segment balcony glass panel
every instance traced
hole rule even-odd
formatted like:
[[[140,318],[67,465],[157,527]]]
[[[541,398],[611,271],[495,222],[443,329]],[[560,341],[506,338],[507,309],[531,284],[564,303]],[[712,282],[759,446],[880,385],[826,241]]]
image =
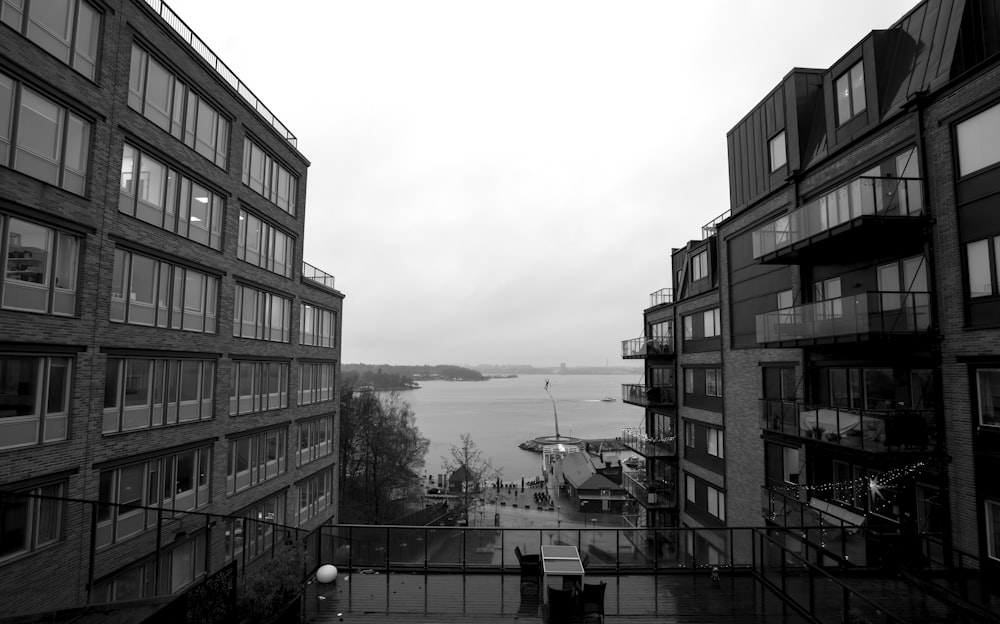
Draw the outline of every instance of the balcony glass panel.
[[[650,294],[650,307],[673,302],[673,293],[672,288],[664,288]]]
[[[661,438],[655,438],[647,435],[642,428],[631,427],[622,429],[622,440],[625,446],[645,457],[671,457],[676,455],[676,436],[670,433]]]
[[[914,217],[922,214],[922,180],[914,178],[887,178],[859,177],[842,187],[809,203],[763,227],[753,233],[753,257],[758,258],[807,239],[862,216],[872,215]]]
[[[650,480],[643,471],[624,471],[622,482],[623,487],[629,495],[645,507],[673,507],[677,505],[675,481],[663,479]]]
[[[641,406],[658,405],[676,405],[676,390],[675,386],[647,386],[643,384],[622,384],[622,398],[623,402]]]
[[[670,355],[674,353],[673,340],[669,337],[640,337],[622,341],[622,356],[624,359],[635,358],[641,358],[651,355]]]
[[[930,297],[928,293],[872,292],[864,293],[820,301],[757,315],[757,342],[762,344],[778,342],[808,340],[840,336],[875,334],[914,334],[927,331],[930,325]]]

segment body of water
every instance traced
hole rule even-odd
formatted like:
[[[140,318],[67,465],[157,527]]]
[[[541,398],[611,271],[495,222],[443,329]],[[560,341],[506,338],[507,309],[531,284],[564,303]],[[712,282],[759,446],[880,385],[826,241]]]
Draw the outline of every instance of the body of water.
[[[519,449],[518,444],[526,440],[555,433],[552,401],[545,390],[545,379],[550,380],[549,391],[555,401],[560,434],[586,439],[619,437],[623,427],[642,426],[644,409],[621,402],[621,384],[641,382],[641,374],[631,375],[524,375],[511,379],[493,379],[481,382],[423,381],[420,389],[400,393],[401,397],[412,405],[421,434],[431,440],[424,471],[435,475],[442,472],[442,457],[450,457],[450,446],[459,444],[461,434],[468,433],[495,468],[502,467],[504,481],[520,481],[522,476],[529,479],[541,473],[541,454]],[[615,402],[601,402],[605,396],[615,397]]]

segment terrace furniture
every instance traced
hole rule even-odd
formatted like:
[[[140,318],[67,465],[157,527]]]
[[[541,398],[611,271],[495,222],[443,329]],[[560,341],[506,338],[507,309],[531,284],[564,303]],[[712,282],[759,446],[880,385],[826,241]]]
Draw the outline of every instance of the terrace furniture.
[[[535,554],[527,555],[523,554],[519,547],[515,546],[515,554],[520,565],[521,581],[521,588],[522,594],[527,593],[529,594],[533,592],[537,596],[539,589],[539,580],[542,575],[542,569],[539,555]]]
[[[582,609],[584,622],[595,622],[603,624],[604,620],[604,602],[607,583],[602,581],[598,584],[592,584],[584,583],[582,594]]]
[[[574,593],[572,589],[565,590],[552,587],[547,587],[547,599],[548,622],[552,624],[568,624],[572,622],[574,611]]]
[[[582,582],[585,572],[577,547],[561,545],[542,545],[541,552],[542,568],[545,580],[545,585],[557,588],[574,590],[579,587]]]

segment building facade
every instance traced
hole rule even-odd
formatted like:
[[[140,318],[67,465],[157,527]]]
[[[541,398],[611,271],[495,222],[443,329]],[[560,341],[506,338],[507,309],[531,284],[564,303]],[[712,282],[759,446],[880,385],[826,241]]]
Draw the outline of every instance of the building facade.
[[[242,565],[268,550],[268,532],[281,525],[309,529],[331,519],[337,502],[335,466],[342,296],[329,275],[303,262],[307,161],[297,148],[294,136],[163,2],[149,0],[29,0],[0,6],[0,252],[7,261],[0,293],[0,490],[4,490],[0,590],[8,614],[40,607],[19,587],[48,579],[57,568],[68,581],[48,588],[45,609],[174,593],[202,576],[209,562],[236,560]],[[266,521],[271,528],[244,531],[243,518]],[[164,521],[171,524],[169,545],[159,542]],[[223,516],[207,523],[201,513]]]
[[[711,401],[685,389],[678,408],[685,448],[678,465],[685,482],[679,516],[687,523],[705,510],[697,501],[701,489],[721,486],[723,521],[730,526],[860,525],[865,528],[829,548],[841,560],[857,563],[946,561],[954,551],[970,555],[986,570],[1000,566],[1000,506],[995,478],[1000,446],[1000,327],[998,175],[1000,168],[1000,5],[991,1],[924,0],[888,29],[873,31],[827,69],[793,69],[728,133],[731,210],[709,228],[710,237],[673,252],[675,289],[694,273],[717,280],[720,344],[707,351],[697,342],[675,338],[677,374],[701,389],[698,368],[720,368],[718,409],[704,409]],[[699,424],[718,428],[721,469],[707,474],[692,465],[688,434],[699,444]],[[676,323],[712,305],[680,296],[673,304]],[[661,312],[653,306],[644,312],[647,323]],[[823,541],[822,531],[806,539]]]

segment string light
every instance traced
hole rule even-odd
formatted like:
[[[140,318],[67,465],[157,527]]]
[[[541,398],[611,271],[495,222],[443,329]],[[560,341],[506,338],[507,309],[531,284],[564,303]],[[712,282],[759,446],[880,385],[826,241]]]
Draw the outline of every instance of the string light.
[[[628,428],[623,428],[623,437],[632,438],[643,443],[664,444],[669,444],[674,442],[676,438],[673,433],[669,433],[664,437],[653,437],[646,435],[644,431],[640,428],[626,427]]]

